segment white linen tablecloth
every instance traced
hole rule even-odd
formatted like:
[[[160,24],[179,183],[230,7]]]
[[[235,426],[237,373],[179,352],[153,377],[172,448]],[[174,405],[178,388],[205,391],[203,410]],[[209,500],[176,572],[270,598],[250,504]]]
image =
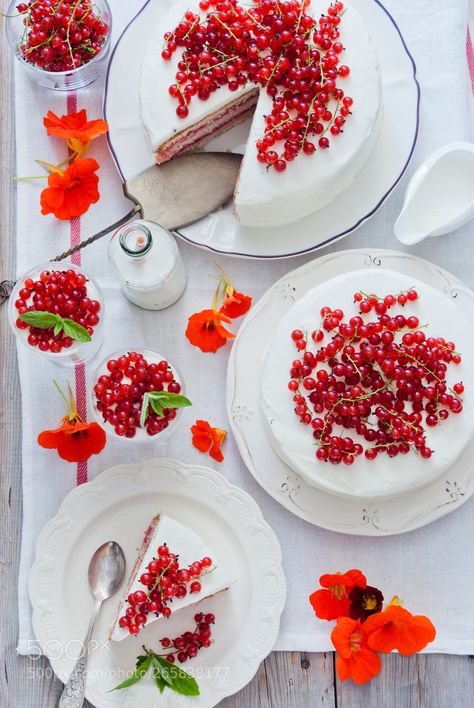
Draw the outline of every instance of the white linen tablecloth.
[[[384,538],[365,538],[331,533],[296,518],[267,495],[252,478],[242,462],[231,434],[225,444],[225,462],[220,466],[194,449],[184,424],[180,433],[167,444],[165,454],[185,462],[214,465],[229,481],[247,490],[256,500],[280,540],[289,591],[276,650],[325,651],[331,649],[328,625],[315,619],[307,599],[321,573],[359,567],[388,597],[398,593],[412,612],[428,614],[439,632],[429,651],[464,654],[474,653],[474,566],[472,560],[472,539],[474,535],[474,498],[438,522],[406,535]],[[385,4],[395,17],[417,64],[418,76],[422,89],[420,135],[416,151],[407,174],[377,214],[349,238],[313,256],[284,261],[254,262],[218,257],[237,287],[257,300],[274,281],[302,263],[331,250],[361,247],[401,248],[393,235],[393,223],[400,209],[407,179],[431,151],[448,141],[473,139],[472,90],[466,57],[466,31],[468,20],[468,0],[386,0]],[[107,309],[103,353],[147,345],[168,353],[184,373],[194,408],[185,412],[187,424],[200,417],[229,430],[225,409],[225,377],[229,346],[210,356],[189,345],[184,335],[188,315],[210,305],[213,283],[208,276],[213,255],[179,242],[190,280],[184,297],[173,307],[159,313],[143,311],[128,303],[106,266],[107,238],[82,252],[83,269],[98,278],[105,293]],[[54,428],[63,414],[63,405],[51,382],[58,369],[20,345],[18,355],[22,395],[23,527],[19,587],[19,652],[26,655],[35,646],[27,587],[28,574],[34,558],[36,540],[44,524],[54,516],[61,502],[75,484],[127,459],[132,462],[157,456],[153,444],[126,447],[110,439],[104,452],[80,467],[61,461],[54,452],[41,449],[35,440],[42,429]],[[23,182],[18,185],[17,276],[69,247],[70,241],[88,235],[110,224],[130,208],[104,138],[95,141],[89,154],[100,162],[100,202],[71,224],[40,215],[39,196],[43,182]],[[17,175],[37,174],[34,157],[57,163],[65,157],[63,142],[46,136],[41,120],[49,108],[59,114],[85,106],[91,119],[101,116],[103,80],[70,97],[32,85],[18,65],[15,80]],[[440,264],[474,287],[472,224],[449,236],[420,244],[410,252]],[[143,3],[139,0],[112,0],[115,38]],[[86,367],[86,387],[91,386],[91,371]],[[85,388],[78,374],[76,386]]]

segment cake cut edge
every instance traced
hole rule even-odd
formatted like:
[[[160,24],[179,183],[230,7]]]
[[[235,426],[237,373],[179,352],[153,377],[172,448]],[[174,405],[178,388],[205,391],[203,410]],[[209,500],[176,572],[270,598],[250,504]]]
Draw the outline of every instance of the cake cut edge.
[[[236,98],[212,113],[186,128],[177,132],[160,145],[154,152],[156,164],[161,164],[177,156],[190,151],[199,149],[210,140],[226,132],[236,125],[242,122],[253,114],[259,97],[259,87],[254,87],[244,95]]]
[[[157,513],[152,519],[146,531],[141,545],[138,551],[137,559],[131,572],[126,586],[121,598],[116,615],[107,635],[108,641],[112,641],[112,636],[120,618],[122,608],[125,606],[130,590],[134,583],[138,573],[140,566],[153,539],[155,530],[158,525],[161,515],[161,513]]]

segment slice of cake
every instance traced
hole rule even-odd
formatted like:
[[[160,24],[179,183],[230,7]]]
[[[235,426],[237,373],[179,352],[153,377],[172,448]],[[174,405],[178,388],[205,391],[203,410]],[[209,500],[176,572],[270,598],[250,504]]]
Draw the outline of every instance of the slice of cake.
[[[221,11],[222,3],[176,0],[168,12],[161,16],[143,60],[140,81],[141,116],[156,162],[161,163],[187,151],[200,148],[208,141],[253,114],[252,124],[234,196],[235,213],[242,225],[254,227],[280,226],[302,218],[326,206],[350,185],[370,155],[378,138],[382,112],[382,84],[378,59],[365,22],[349,3],[332,3],[315,0],[300,3],[298,12],[282,14],[281,4],[233,0],[231,10]],[[213,75],[209,90],[197,85]],[[301,18],[310,25],[302,32]],[[201,23],[195,35],[196,17]],[[301,49],[292,51],[292,42]]]
[[[197,533],[174,519],[163,514],[157,514],[152,520],[146,532],[109,636],[112,641],[120,641],[128,636],[138,634],[141,628],[162,617],[169,617],[172,613],[223,592],[234,582],[219,565],[214,555]]]

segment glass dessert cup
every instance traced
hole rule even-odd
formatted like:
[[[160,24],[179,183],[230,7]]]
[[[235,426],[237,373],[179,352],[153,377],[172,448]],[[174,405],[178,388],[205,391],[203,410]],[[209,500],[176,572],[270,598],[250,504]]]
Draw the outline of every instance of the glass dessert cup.
[[[168,390],[169,385],[174,384],[170,392],[185,395],[182,375],[175,365],[166,357],[157,351],[147,348],[135,348],[135,349],[115,351],[102,360],[94,372],[90,393],[90,403],[96,420],[112,438],[131,443],[149,443],[160,444],[167,441],[178,428],[182,418],[182,408],[173,409],[163,429],[151,434],[147,430],[151,420],[157,417],[150,406],[147,420],[142,428],[139,422],[144,393],[148,385],[149,391]],[[126,365],[124,360],[130,355],[145,359],[148,366],[153,365],[153,371],[144,373],[154,376],[158,374],[172,376],[172,381],[163,381],[161,390],[159,380],[134,381],[126,374],[135,368],[135,359]],[[128,396],[119,398],[114,392],[126,385],[131,390],[135,385],[140,389],[136,392],[130,391]],[[115,414],[116,418],[110,423],[110,417]],[[131,418],[135,418],[135,423],[130,426]],[[130,434],[129,426],[135,431]],[[180,385],[177,391],[176,383]],[[118,426],[121,432],[116,432]],[[108,395],[110,399],[103,399]],[[125,406],[126,410],[119,410]],[[163,363],[167,364],[166,370]],[[115,366],[109,362],[115,362]]]
[[[95,356],[101,346],[103,338],[104,298],[98,283],[85,272],[83,268],[71,264],[61,265],[49,262],[41,266],[32,269],[18,279],[11,293],[8,304],[8,318],[10,326],[18,341],[30,350],[36,352],[53,362],[63,365],[71,365],[88,360]],[[37,346],[29,343],[28,338],[31,333],[30,328],[21,329],[16,325],[19,315],[18,302],[22,300],[21,291],[29,289],[25,285],[25,281],[30,280],[34,282],[40,281],[40,274],[44,272],[51,272],[55,271],[67,272],[72,271],[86,277],[87,299],[99,302],[99,308],[96,313],[98,317],[98,322],[94,327],[91,336],[91,341],[83,342],[73,340],[71,346],[62,348],[59,352],[48,350],[44,351]],[[25,301],[28,307],[35,307],[35,303],[30,299]],[[31,290],[33,298],[36,294],[36,290]],[[48,308],[44,307],[44,311],[49,312]],[[46,282],[45,288],[49,287]]]
[[[88,85],[97,79],[103,72],[106,66],[111,44],[112,18],[111,8],[106,0],[94,0],[93,9],[107,25],[109,29],[100,52],[87,63],[76,68],[65,71],[49,71],[28,62],[21,54],[20,45],[25,29],[23,21],[24,15],[16,10],[20,0],[13,0],[8,7],[5,29],[9,45],[15,57],[24,68],[31,79],[40,85],[50,89],[62,91],[69,91],[78,89]]]

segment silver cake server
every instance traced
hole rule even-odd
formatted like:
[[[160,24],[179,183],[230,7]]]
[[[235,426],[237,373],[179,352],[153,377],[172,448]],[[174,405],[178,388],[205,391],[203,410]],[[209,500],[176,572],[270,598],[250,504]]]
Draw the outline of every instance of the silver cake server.
[[[233,195],[243,155],[229,152],[198,152],[184,154],[160,165],[151,166],[125,182],[123,186],[125,195],[136,204],[129,213],[113,224],[51,260],[59,261],[73,254],[129,221],[135,214],[139,214],[144,218],[157,223],[171,231],[192,223],[204,217],[224,204]]]
[[[241,154],[226,152],[195,152],[179,156],[161,165],[153,165],[125,182],[123,186],[125,194],[135,205],[132,210],[116,222],[112,224],[52,259],[52,262],[60,261],[94,242],[128,222],[134,215],[139,214],[144,218],[157,223],[171,231],[195,222],[223,205],[233,194],[242,158]],[[8,298],[14,285],[13,281],[4,280],[0,284],[0,303]]]

